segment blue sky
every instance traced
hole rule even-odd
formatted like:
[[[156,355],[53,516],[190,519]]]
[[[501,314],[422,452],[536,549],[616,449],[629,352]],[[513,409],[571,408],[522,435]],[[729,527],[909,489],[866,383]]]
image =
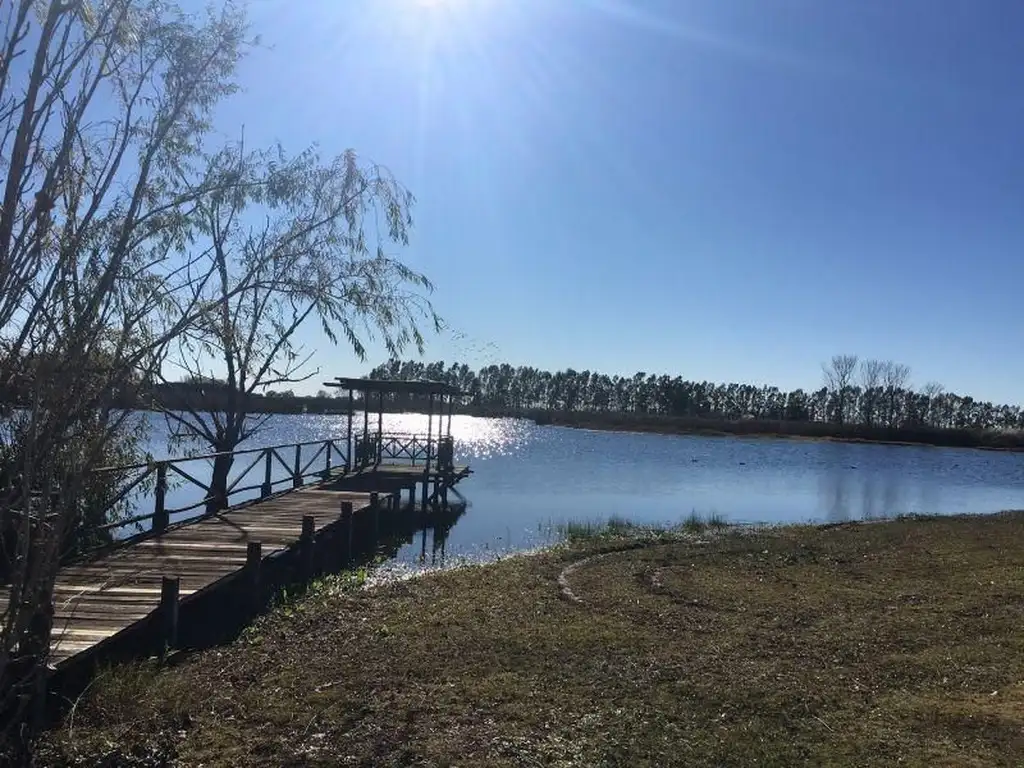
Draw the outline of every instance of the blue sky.
[[[479,365],[495,362],[620,373],[665,372],[698,379],[773,383],[783,387],[818,386],[822,360],[846,352],[907,363],[917,384],[936,379],[949,389],[996,401],[1019,402],[1024,374],[1021,304],[1024,180],[1024,4],[1016,0],[848,0],[252,0],[251,23],[266,47],[248,58],[238,75],[244,91],[220,108],[217,127],[232,139],[244,123],[247,144],[280,141],[294,152],[315,141],[327,155],[349,148],[390,168],[418,198],[412,244],[402,255],[434,280],[436,307],[454,330],[431,340],[425,357]],[[383,356],[378,348],[366,367],[310,330],[306,340],[325,376],[360,374]]]

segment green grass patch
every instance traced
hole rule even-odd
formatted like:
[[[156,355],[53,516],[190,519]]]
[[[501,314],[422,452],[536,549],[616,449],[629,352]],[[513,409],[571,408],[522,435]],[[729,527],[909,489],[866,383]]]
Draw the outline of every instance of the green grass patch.
[[[571,520],[554,527],[559,535],[566,541],[573,544],[627,538],[642,540],[670,541],[674,538],[697,535],[711,531],[721,531],[732,526],[725,518],[716,512],[704,517],[694,511],[677,524],[639,523],[620,516],[613,516],[604,521],[596,520]]]
[[[605,521],[585,519],[581,520],[570,520],[554,527],[557,532],[566,542],[575,543],[636,535],[646,531],[656,530],[660,531],[665,529],[658,527],[645,526],[622,517],[613,515]]]
[[[547,552],[365,589],[356,582],[327,582],[301,596],[291,596],[236,643],[198,654],[175,667],[133,665],[107,671],[43,745],[46,765],[108,765],[303,766],[730,766],[765,765],[864,766],[1017,766],[1024,751],[1024,634],[1020,632],[1024,586],[1024,514],[899,520],[881,523],[746,530],[718,536],[683,534],[689,519],[660,539],[619,520],[615,538],[582,528],[580,538]]]

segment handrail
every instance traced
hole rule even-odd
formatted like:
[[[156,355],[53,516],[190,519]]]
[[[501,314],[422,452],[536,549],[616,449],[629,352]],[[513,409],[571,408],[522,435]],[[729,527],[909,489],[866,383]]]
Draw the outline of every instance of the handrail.
[[[166,529],[172,516],[203,508],[212,513],[228,507],[233,497],[258,491],[261,499],[278,492],[282,484],[297,488],[327,479],[336,470],[349,470],[388,460],[408,460],[415,465],[420,459],[436,461],[451,451],[435,451],[435,446],[452,444],[450,437],[402,432],[365,432],[352,435],[351,445],[347,437],[279,444],[254,448],[154,460],[125,465],[104,467],[95,471],[104,473],[142,471],[140,475],[119,492],[107,511],[128,497],[129,493],[155,474],[152,511],[109,522],[97,527],[102,531],[112,531],[151,521],[151,531],[158,533]],[[210,486],[210,481],[185,470],[182,465],[199,461],[212,461],[225,456],[253,458],[238,472],[231,471],[220,497]],[[186,487],[199,488],[203,498],[175,508],[168,507],[169,474],[181,479]],[[262,482],[255,482],[254,472],[262,469]]]
[[[206,454],[167,458],[125,465],[108,466],[95,469],[94,472],[112,472],[146,468],[161,463],[192,461],[207,459],[214,459],[221,456],[239,456],[286,448],[292,448],[299,446],[317,445],[330,441],[338,442],[342,438],[329,438],[324,440],[308,441],[296,443],[289,443],[231,451],[216,452]]]

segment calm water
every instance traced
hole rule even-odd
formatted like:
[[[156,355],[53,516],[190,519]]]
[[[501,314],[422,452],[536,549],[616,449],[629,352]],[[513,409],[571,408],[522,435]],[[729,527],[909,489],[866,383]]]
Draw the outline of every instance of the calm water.
[[[904,513],[944,513],[987,512],[1024,507],[1024,455],[956,449],[763,439],[715,438],[599,432],[536,426],[525,421],[454,417],[452,427],[458,462],[471,464],[475,474],[458,487],[471,504],[447,540],[446,555],[476,557],[550,542],[556,524],[569,520],[605,520],[613,514],[644,522],[676,522],[694,512],[705,516],[714,513],[735,522],[837,521],[886,517]],[[345,435],[346,417],[322,416],[275,416],[249,448]],[[426,432],[425,415],[385,415],[385,431]],[[151,452],[158,457],[169,455],[161,419],[155,419]],[[169,506],[181,506],[199,497],[187,488],[176,488],[169,494]],[[406,547],[398,559],[412,563],[421,552],[418,540]],[[197,461],[188,471],[202,472]]]

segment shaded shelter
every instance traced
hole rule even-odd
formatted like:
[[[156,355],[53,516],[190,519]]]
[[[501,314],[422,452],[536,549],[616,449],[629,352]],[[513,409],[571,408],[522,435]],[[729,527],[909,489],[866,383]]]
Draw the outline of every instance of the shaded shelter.
[[[454,454],[451,427],[455,401],[467,395],[456,387],[443,382],[424,380],[398,380],[337,377],[334,381],[324,382],[324,386],[342,389],[348,393],[347,424],[348,459],[345,471],[359,470],[388,461],[407,461],[413,464],[423,461],[425,472],[450,470],[453,464]],[[385,409],[385,398],[391,396],[403,398],[415,397],[424,399],[428,418],[426,434],[413,434],[385,433],[383,417]],[[355,422],[356,393],[358,393],[363,412],[362,430],[358,431]],[[370,414],[374,408],[376,425],[374,430]]]

